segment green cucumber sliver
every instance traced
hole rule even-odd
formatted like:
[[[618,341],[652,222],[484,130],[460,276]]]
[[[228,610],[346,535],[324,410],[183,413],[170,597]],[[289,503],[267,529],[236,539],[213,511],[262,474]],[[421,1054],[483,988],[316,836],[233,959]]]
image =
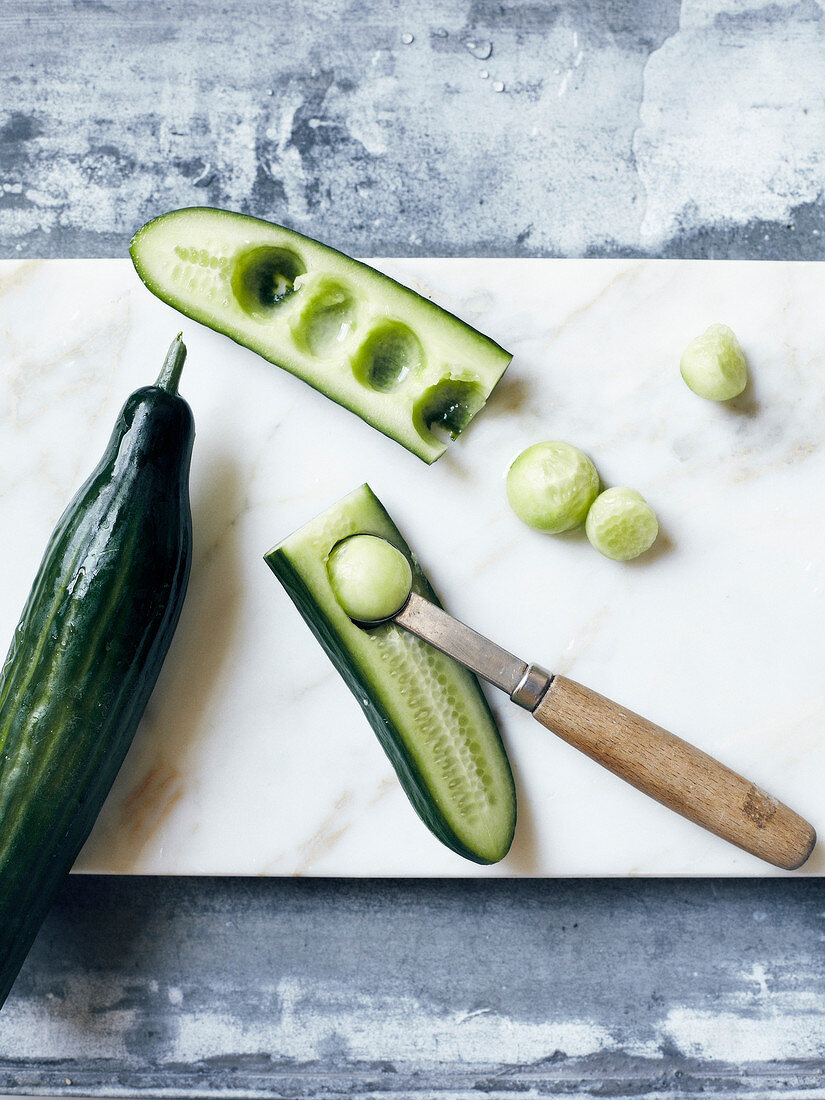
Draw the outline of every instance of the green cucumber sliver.
[[[136,270],[148,289],[180,312],[220,332],[300,378],[428,462],[436,460],[481,408],[512,358],[499,345],[439,306],[371,267],[292,230],[253,217],[209,208],[190,208],[166,213],[142,226],[132,239],[131,254]]]
[[[326,564],[329,553],[339,541],[355,533],[375,534],[387,539],[408,557],[413,573],[413,591],[438,602],[418,563],[382,505],[365,484],[268,552],[266,559],[359,702],[392,763],[407,794],[422,820],[444,844],[468,859],[485,864],[499,861],[509,850],[515,825],[516,807],[512,774],[496,723],[476,678],[460,665],[391,622],[366,630],[355,625],[341,609],[330,586]]]

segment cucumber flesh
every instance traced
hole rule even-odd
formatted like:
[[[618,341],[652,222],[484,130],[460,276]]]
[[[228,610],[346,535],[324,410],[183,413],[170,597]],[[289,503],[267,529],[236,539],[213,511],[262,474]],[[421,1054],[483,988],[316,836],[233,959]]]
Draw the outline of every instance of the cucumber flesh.
[[[331,587],[338,601],[349,617],[357,622],[373,624],[395,615],[409,599],[412,582],[412,572],[407,558],[394,546],[385,540],[372,535],[359,534],[346,539],[335,546],[328,560],[328,570]]]
[[[152,292],[182,313],[222,333],[296,375],[429,463],[437,459],[483,406],[512,357],[498,345],[435,304],[370,267],[289,229],[249,216],[208,208],[189,208],[164,214],[140,228],[131,243],[132,260],[141,279]]]
[[[476,678],[459,664],[391,622],[368,628],[356,626],[338,603],[329,581],[328,558],[337,544],[355,534],[373,534],[385,539],[403,553],[412,568],[412,590],[428,599],[438,602],[418,563],[390,517],[366,484],[267,552],[265,558],[359,702],[395,768],[404,789],[422,820],[445,845],[474,862],[485,864],[500,861],[510,848],[516,820],[515,793],[511,771],[496,723]]]

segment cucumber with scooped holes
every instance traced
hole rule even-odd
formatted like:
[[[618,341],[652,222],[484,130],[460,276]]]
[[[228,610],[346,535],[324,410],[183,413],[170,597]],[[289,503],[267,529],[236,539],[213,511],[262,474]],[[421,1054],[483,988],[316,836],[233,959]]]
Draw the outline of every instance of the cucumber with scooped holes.
[[[368,628],[357,626],[342,609],[330,583],[328,560],[335,546],[358,533],[381,536],[402,552],[412,568],[412,590],[432,601],[438,602],[418,563],[385,509],[365,484],[269,551],[265,558],[362,707],[417,813],[439,840],[461,855],[480,864],[494,863],[505,856],[512,841],[516,815],[515,791],[508,760],[494,719],[476,678],[459,664],[391,622]]]
[[[512,358],[501,347],[440,307],[365,264],[289,229],[252,217],[210,208],[190,208],[169,212],[145,224],[134,236],[130,251],[136,270],[148,289],[182,313],[218,331],[296,375],[429,463],[438,458],[482,407]]]

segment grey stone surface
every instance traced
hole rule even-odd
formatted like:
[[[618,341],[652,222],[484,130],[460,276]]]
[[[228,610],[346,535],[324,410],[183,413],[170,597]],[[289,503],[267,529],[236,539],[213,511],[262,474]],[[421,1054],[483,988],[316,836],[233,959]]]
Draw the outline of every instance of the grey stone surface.
[[[0,1018],[0,1089],[87,1094],[131,1093],[264,1095],[281,1097],[530,1095],[776,1097],[825,1097],[823,884],[819,881],[588,881],[400,882],[102,879],[75,878],[64,889]]]
[[[825,20],[817,0],[526,0],[392,3],[381,0],[168,0],[5,0],[0,6],[0,256],[121,256],[138,224],[167,208],[207,202],[268,216],[360,255],[643,255],[821,259],[825,211]],[[402,1096],[533,1095],[825,1098],[825,883],[817,881],[431,883],[76,879],[66,885],[0,1018],[0,1092],[130,1095]]]
[[[207,2],[5,0],[0,9],[0,256],[123,255],[133,230],[155,213],[181,205],[222,205],[272,218],[361,255],[625,255],[816,258],[822,255],[825,105],[825,24],[818,0],[762,4],[757,0],[577,0],[395,4],[382,0],[230,0]]]

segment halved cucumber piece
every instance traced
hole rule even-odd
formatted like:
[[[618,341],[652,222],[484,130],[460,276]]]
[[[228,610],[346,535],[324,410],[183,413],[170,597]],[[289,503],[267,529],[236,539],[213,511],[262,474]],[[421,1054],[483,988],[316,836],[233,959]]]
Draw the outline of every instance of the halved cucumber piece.
[[[140,228],[131,243],[131,256],[140,278],[154,294],[186,315],[226,335],[296,375],[429,463],[437,459],[483,406],[512,357],[497,344],[435,304],[370,267],[298,233],[257,218],[210,208],[188,208],[164,214]]]
[[[499,861],[509,850],[515,826],[516,806],[512,774],[496,723],[475,677],[460,665],[391,622],[367,629],[355,625],[339,604],[330,584],[327,561],[336,545],[355,534],[373,534],[387,540],[405,555],[412,569],[413,591],[437,603],[437,598],[406,542],[370,488],[365,484],[269,551],[265,558],[362,707],[416,811],[437,838],[459,854],[482,865]]]

